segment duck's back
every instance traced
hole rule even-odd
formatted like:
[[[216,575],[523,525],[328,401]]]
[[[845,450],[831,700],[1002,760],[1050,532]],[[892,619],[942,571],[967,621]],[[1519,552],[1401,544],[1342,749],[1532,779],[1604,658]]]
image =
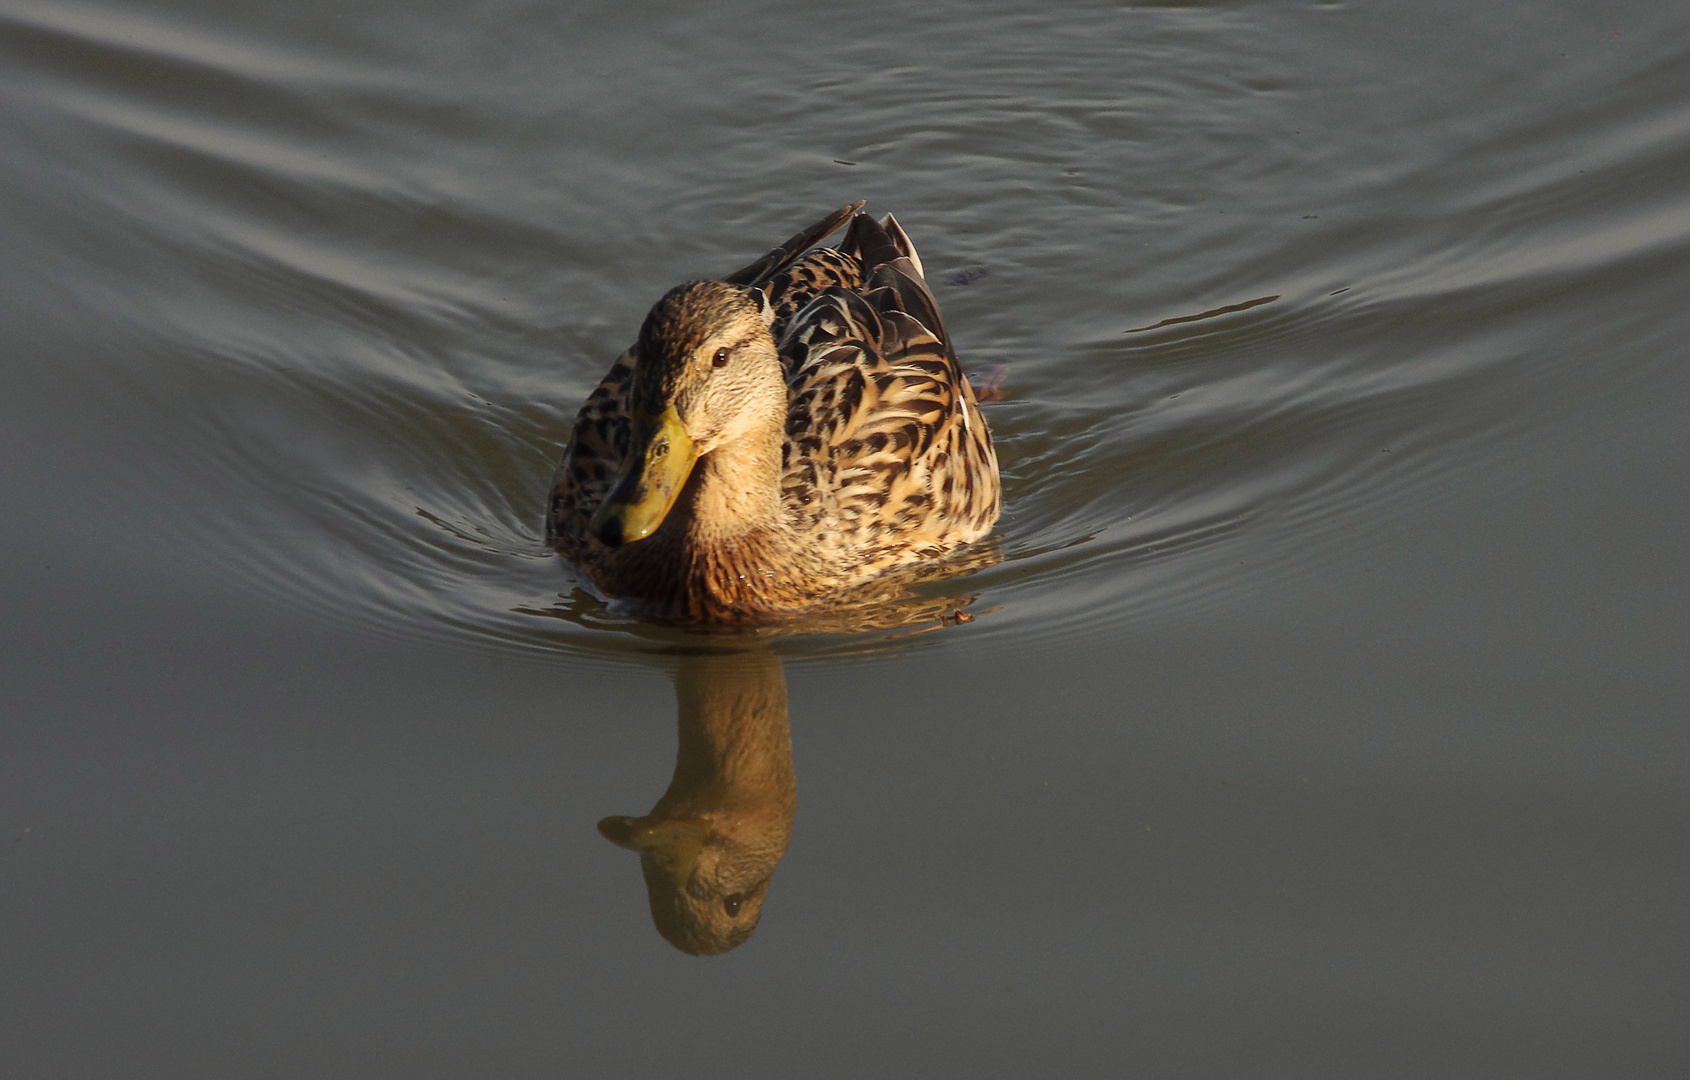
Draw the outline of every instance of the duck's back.
[[[819,290],[777,330],[790,392],[782,493],[790,521],[826,561],[852,568],[854,577],[865,577],[899,565],[937,556],[987,535],[1001,508],[998,468],[987,426],[958,363],[913,247],[891,218],[879,223],[859,213],[841,249],[828,255],[855,263],[855,281],[840,280]]]

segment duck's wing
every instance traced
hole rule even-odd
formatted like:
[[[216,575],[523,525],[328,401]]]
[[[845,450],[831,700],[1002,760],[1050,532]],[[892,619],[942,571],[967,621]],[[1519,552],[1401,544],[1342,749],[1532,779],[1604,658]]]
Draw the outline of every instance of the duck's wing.
[[[633,357],[631,349],[621,355],[578,413],[564,455],[554,474],[546,521],[547,545],[580,564],[603,549],[588,536],[588,523],[607,493],[627,453],[630,426],[627,402],[633,370]]]
[[[844,225],[864,204],[860,201],[835,211],[775,248],[755,263],[723,279],[732,284],[741,284],[754,291],[773,335],[779,342],[793,316],[829,288],[859,289],[863,283],[862,266],[856,254],[832,248],[811,248]]]
[[[822,549],[837,547],[840,555],[874,570],[933,555],[986,535],[1002,506],[996,461],[987,426],[951,348],[938,308],[896,223],[879,223],[859,214],[841,250],[861,263],[867,278],[861,291],[829,288],[791,319],[780,344],[791,387],[782,493],[792,522]]]
[[[754,288],[763,286],[812,247],[839,229],[865,204],[862,200],[834,211],[793,236],[753,263],[720,279],[728,283]]]
[[[764,315],[777,342],[786,334],[792,318],[829,289],[859,290],[864,282],[861,264],[854,255],[832,248],[817,248],[770,278],[759,290],[763,296]],[[786,372],[789,378],[793,372],[789,367]]]

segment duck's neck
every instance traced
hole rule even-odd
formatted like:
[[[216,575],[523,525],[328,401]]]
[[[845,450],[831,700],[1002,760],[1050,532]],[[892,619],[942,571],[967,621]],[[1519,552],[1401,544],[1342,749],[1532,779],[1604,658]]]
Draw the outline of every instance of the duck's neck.
[[[676,767],[668,790],[652,810],[653,817],[700,817],[758,835],[773,848],[776,860],[786,844],[795,810],[795,786],[783,669],[779,656],[763,653],[684,657],[676,681],[679,721],[679,741]]]
[[[755,537],[785,529],[780,489],[782,448],[780,427],[775,426],[750,433],[717,447],[698,461],[691,492],[692,502],[689,531],[693,542],[703,549],[731,549]]]
[[[785,518],[780,484],[783,431],[777,422],[756,433],[716,446],[699,460],[671,516],[676,526],[665,525],[652,537],[618,551],[618,570],[631,580],[649,582],[650,604],[671,619],[712,623],[730,622],[787,606],[795,587],[804,594],[815,574],[807,547],[794,543],[791,524]]]

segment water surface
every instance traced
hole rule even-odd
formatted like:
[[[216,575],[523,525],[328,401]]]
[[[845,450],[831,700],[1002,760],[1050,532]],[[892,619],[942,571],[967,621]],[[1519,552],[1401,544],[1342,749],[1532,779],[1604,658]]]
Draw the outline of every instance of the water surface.
[[[1686,504],[1690,483],[1690,14],[1663,0],[1587,8],[1516,3],[597,7],[3,3],[0,9],[4,552],[0,802],[8,1054],[31,1076],[482,1075],[1054,1071],[1140,1075],[1677,1075],[1690,1057]],[[576,407],[670,284],[736,268],[823,211],[859,197],[900,219],[919,247],[966,368],[1002,381],[988,412],[1006,477],[996,565],[921,590],[934,612],[965,607],[974,622],[772,637],[788,689],[798,814],[754,938],[723,957],[685,957],[654,933],[636,862],[593,827],[651,804],[676,765],[676,675],[688,636],[605,612],[540,542],[544,489]]]

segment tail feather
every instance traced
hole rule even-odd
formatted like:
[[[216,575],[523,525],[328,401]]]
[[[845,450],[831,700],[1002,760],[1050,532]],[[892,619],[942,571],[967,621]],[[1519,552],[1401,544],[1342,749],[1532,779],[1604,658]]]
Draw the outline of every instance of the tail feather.
[[[857,213],[852,219],[850,227],[839,246],[840,250],[857,258],[866,277],[873,274],[876,269],[905,255],[882,224],[865,213]]]
[[[910,260],[919,276],[925,279],[925,272],[919,256],[913,244],[892,215],[888,214],[880,224],[902,255]]]
[[[954,358],[946,330],[935,299],[926,285],[913,245],[893,218],[879,223],[866,214],[858,213],[839,249],[856,257],[862,265],[869,296],[875,307],[885,311],[899,311],[914,318],[931,332]]]

